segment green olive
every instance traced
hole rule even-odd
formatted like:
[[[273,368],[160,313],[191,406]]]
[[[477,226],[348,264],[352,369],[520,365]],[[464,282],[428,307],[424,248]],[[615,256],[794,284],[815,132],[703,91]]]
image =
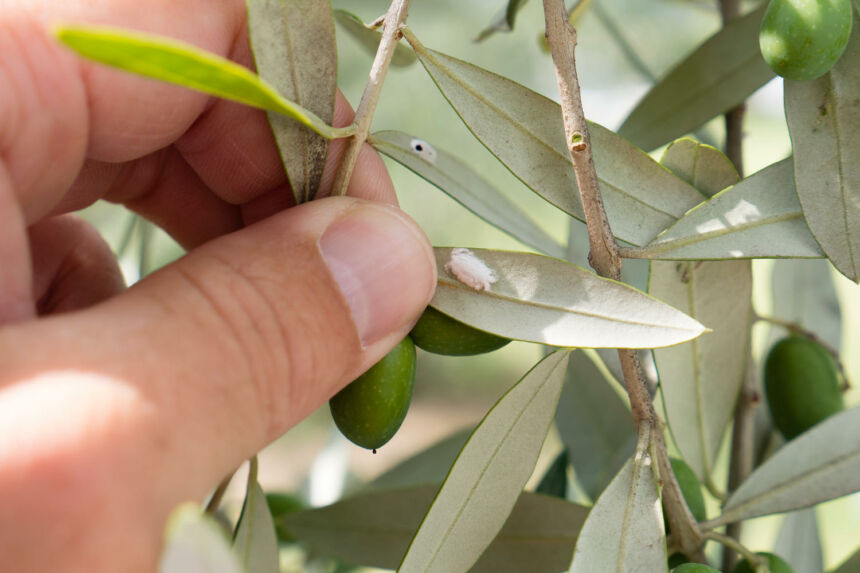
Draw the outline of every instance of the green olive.
[[[456,356],[462,356],[480,354],[492,351],[508,344],[511,340],[476,329],[457,320],[431,307],[427,307],[410,333],[415,345],[424,350],[432,353]]]
[[[759,39],[760,49],[765,60],[775,73],[790,80],[803,81],[814,79],[828,72],[841,56],[847,45],[851,33],[853,16],[851,0],[771,0],[762,19]]]
[[[828,351],[819,344],[806,338],[788,337],[775,344],[768,354],[765,364],[764,378],[767,401],[774,424],[787,440],[791,439],[844,408],[836,367]]]
[[[707,565],[696,563],[685,563],[671,570],[671,573],[719,573],[719,571]]]
[[[331,399],[329,403],[333,419],[343,435],[356,444],[365,448],[375,450],[389,441],[397,431],[405,417],[410,403],[416,373],[416,352],[411,338],[407,336],[382,359]]]
[[[771,573],[794,573],[793,569],[780,557],[771,553],[764,552],[760,552],[756,554],[767,558],[768,565]],[[734,569],[734,573],[755,573],[755,567],[746,559],[741,560]]]
[[[670,462],[675,475],[684,498],[694,518],[698,521],[703,521],[707,518],[705,503],[701,488],[701,483],[694,472],[687,463],[680,459],[676,458],[670,458]],[[664,513],[664,518],[668,532],[668,522],[665,518],[665,511]]]

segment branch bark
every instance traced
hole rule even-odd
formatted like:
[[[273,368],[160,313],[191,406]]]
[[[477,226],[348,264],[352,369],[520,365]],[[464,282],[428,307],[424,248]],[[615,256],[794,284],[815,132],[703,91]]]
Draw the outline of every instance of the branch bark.
[[[563,0],[543,0],[547,38],[556,72],[559,88],[566,140],[576,178],[587,226],[590,245],[589,262],[599,275],[616,280],[620,278],[622,260],[603,205],[594,163],[589,133],[583,110],[575,63],[576,30],[569,23]],[[704,562],[702,550],[703,538],[687,506],[671,467],[661,431],[652,432],[662,484],[664,505],[676,546],[689,558]],[[639,432],[649,428],[661,428],[635,350],[621,349],[619,353],[635,426]]]
[[[383,34],[360,102],[353,123],[358,130],[350,139],[335,178],[332,191],[332,196],[342,196],[346,194],[351,176],[361,148],[369,133],[386,74],[398,42],[402,36],[401,29],[407,19],[410,0],[393,0],[385,16]]]

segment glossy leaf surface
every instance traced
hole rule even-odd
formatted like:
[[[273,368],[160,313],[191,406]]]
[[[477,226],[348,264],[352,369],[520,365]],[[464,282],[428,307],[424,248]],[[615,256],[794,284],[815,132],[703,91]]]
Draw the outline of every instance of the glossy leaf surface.
[[[436,484],[387,490],[357,495],[326,507],[291,514],[287,519],[289,527],[317,552],[338,557],[352,564],[393,569],[397,567],[440,486]],[[587,508],[554,497],[522,492],[504,526],[475,565],[469,571],[473,573],[520,573],[524,571],[539,573],[555,573],[567,567],[575,540],[588,512]]]
[[[435,248],[439,282],[431,305],[460,321],[480,329],[503,337],[566,347],[649,348],[675,344],[694,338],[703,332],[704,327],[693,319],[650,297],[623,284],[599,277],[591,272],[560,260],[535,254],[477,249],[473,250],[475,256],[486,264],[498,277],[488,290],[478,292],[449,273],[445,268],[451,257],[451,248]]]
[[[505,523],[522,489],[532,472],[553,416],[563,383],[568,351],[557,351],[544,358],[501,398],[480,423],[461,452],[423,521],[398,569],[399,573],[466,571],[475,563]]]
[[[232,551],[221,527],[212,517],[204,513],[201,507],[192,503],[187,503],[176,508],[171,514],[167,522],[165,545],[160,562],[159,573],[249,573],[241,567]]]
[[[191,45],[164,37],[116,28],[100,26],[58,26],[53,29],[57,39],[80,55],[95,61],[130,72],[281,114],[295,119],[326,138],[346,137],[354,133],[354,127],[334,128],[313,113],[279,95],[276,89],[244,67]]]
[[[808,225],[824,252],[840,272],[856,282],[860,279],[860,140],[856,137],[860,125],[860,76],[856,73],[860,62],[860,34],[854,34],[841,58],[830,72],[818,79],[804,82],[785,81],[785,106],[794,154],[794,173],[798,195]]]
[[[375,55],[381,40],[381,32],[367,27],[363,21],[357,16],[345,10],[337,9],[333,11],[335,19],[338,25],[351,36],[371,55]],[[395,67],[404,67],[413,64],[416,60],[414,53],[406,46],[402,44],[398,44],[391,59],[391,65]]]
[[[247,0],[249,36],[258,74],[284,97],[311,111],[328,124],[333,120],[336,91],[337,60],[334,27],[330,3],[326,0]],[[292,119],[270,111],[268,116],[290,183],[296,204],[312,199],[320,183],[328,149],[328,141]]]
[[[751,474],[748,479],[728,498],[723,514],[711,523],[722,524],[768,514],[783,512],[810,506],[860,490],[860,441],[853,438],[860,434],[860,406],[832,416],[785,445]]]
[[[394,159],[437,187],[473,213],[519,241],[546,254],[557,257],[563,256],[564,248],[551,237],[518,206],[467,165],[448,152],[421,139],[395,130],[374,133],[368,140],[376,150]]]
[[[710,38],[663,77],[641,100],[617,132],[639,147],[650,150],[692,131],[712,118],[743,102],[747,97],[774,77],[774,73],[762,58],[758,42],[760,24],[765,6],[733,21]]]
[[[619,383],[608,378],[611,374],[598,366],[600,358],[584,350],[575,350],[571,354],[566,374],[566,379],[555,418],[560,437],[570,453],[571,462],[574,467],[576,479],[592,500],[596,500],[633,453],[637,439],[628,405],[611,385]]]
[[[574,174],[565,141],[560,105],[504,77],[424,47],[410,33],[407,37],[436,84],[475,136],[519,178],[542,198],[582,221],[583,215]],[[674,176],[643,152],[609,130],[591,122],[589,127],[598,177],[606,210],[614,233],[621,239],[636,245],[646,244],[688,210],[705,198],[690,185]]]
[[[792,161],[788,159],[770,166],[735,185],[718,193],[709,201],[691,210],[635,256],[643,258],[676,260],[693,259],[705,260],[743,258],[811,258],[823,256],[821,251],[806,225],[794,187]]]
[[[655,573],[668,571],[663,520],[658,492],[651,459],[646,449],[627,462],[600,497],[587,518],[576,545],[570,573],[616,572],[633,573]]]
[[[684,262],[652,261],[648,293],[691,316],[713,330],[687,343],[654,351],[654,357],[663,391],[666,415],[677,445],[683,457],[701,481],[711,482],[711,470],[727,427],[732,418],[738,393],[744,376],[749,348],[749,331],[752,312],[752,270],[750,261]],[[693,181],[704,194],[711,195],[737,182],[738,175],[722,153],[708,146],[690,145],[682,141],[673,143],[662,159],[679,177]]]

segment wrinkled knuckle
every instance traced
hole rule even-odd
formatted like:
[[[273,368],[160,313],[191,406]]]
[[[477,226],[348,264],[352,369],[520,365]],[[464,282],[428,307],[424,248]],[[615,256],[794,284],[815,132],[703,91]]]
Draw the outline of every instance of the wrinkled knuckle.
[[[241,384],[232,384],[240,393],[252,389],[254,406],[261,422],[262,429],[268,437],[284,415],[284,402],[280,397],[283,380],[288,380],[293,366],[289,356],[290,338],[276,304],[266,285],[272,278],[254,275],[244,268],[210,253],[206,261],[208,272],[205,278],[197,275],[181,266],[177,267],[183,278],[196,292],[208,311],[203,327],[213,330],[222,345],[235,355]]]

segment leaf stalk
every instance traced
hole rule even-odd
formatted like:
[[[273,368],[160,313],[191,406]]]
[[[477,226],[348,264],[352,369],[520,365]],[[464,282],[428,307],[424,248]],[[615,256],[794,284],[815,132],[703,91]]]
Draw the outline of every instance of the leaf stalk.
[[[335,178],[332,193],[333,197],[346,195],[350,179],[360,151],[369,133],[374,114],[394,51],[402,35],[401,29],[405,23],[408,15],[409,0],[393,0],[385,16],[382,38],[372,65],[362,98],[357,109],[353,123],[357,131],[350,139]]]

